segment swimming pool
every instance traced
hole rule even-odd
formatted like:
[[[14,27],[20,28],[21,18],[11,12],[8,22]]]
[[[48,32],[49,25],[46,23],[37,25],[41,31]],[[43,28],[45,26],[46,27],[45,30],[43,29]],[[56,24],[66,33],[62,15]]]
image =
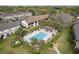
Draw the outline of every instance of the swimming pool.
[[[39,40],[41,40],[47,36],[48,35],[42,32],[40,32],[38,33],[29,39],[35,38]]]
[[[47,41],[50,37],[51,39],[52,34],[48,32],[46,32],[42,30],[39,31],[38,29],[37,31],[35,31],[27,35],[26,35],[23,37],[24,41],[28,42],[26,41],[31,42],[32,40],[32,38],[36,38],[38,40],[42,40]]]

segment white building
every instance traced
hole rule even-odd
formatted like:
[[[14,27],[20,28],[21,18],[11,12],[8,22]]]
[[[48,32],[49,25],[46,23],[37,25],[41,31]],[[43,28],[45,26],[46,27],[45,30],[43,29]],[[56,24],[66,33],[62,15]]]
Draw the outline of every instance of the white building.
[[[10,35],[10,34],[15,32],[21,25],[21,20],[19,18],[27,16],[31,16],[33,14],[29,12],[20,12],[18,13],[12,13],[8,14],[10,13],[7,14],[3,13],[5,14],[0,14],[0,40],[5,38]],[[13,18],[15,18],[15,21],[13,21]],[[19,20],[16,20],[16,16],[18,19]]]
[[[22,26],[26,27],[27,28],[34,26],[38,26],[40,23],[40,22],[48,20],[49,16],[47,13],[46,15],[44,15],[32,16],[27,17],[21,22]]]
[[[6,22],[6,23],[1,21],[0,24],[0,39],[3,39],[10,35],[10,34],[15,32],[20,26],[20,21],[16,21],[8,20],[8,22]]]
[[[17,12],[15,13],[6,13],[0,14],[0,18],[3,19],[7,19],[20,18],[26,16],[31,16],[33,14],[30,12]]]

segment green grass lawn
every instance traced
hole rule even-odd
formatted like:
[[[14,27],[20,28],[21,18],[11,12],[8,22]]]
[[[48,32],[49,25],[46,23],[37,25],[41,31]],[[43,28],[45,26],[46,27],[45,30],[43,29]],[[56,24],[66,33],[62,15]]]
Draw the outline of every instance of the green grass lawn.
[[[4,40],[0,41],[0,54],[6,54],[4,53],[9,54],[26,54],[31,53],[28,48],[32,49],[24,42],[24,41],[21,36],[21,39],[19,39],[19,35],[20,36],[25,32],[21,30],[23,29],[21,29],[19,30],[14,34],[13,34],[9,37]],[[12,44],[12,42],[16,41],[14,40],[18,40],[22,41],[22,45],[18,47],[16,47],[14,48]],[[51,53],[51,52],[52,51],[52,53],[55,53],[55,52],[56,51],[52,50],[47,50],[47,53]],[[23,33],[22,34],[22,32],[23,32]],[[44,48],[44,50],[45,50],[45,49]]]
[[[76,53],[75,52],[74,45],[73,40],[74,42],[74,38],[71,32],[69,31],[71,30],[65,30],[59,39],[57,40],[58,48],[59,49],[61,53],[66,54]]]
[[[0,53],[11,53],[9,54],[13,53],[11,54],[16,53],[29,53],[25,47],[23,45],[19,47],[13,48],[11,45],[11,43],[14,39],[14,37],[12,36],[6,39],[7,40],[0,41]]]
[[[58,49],[59,49],[61,53],[69,54],[70,53],[75,53],[74,44],[73,42],[74,40],[72,33],[68,30],[64,30],[66,31],[63,31],[62,35],[58,38],[56,42],[58,45]],[[23,54],[28,54],[29,53],[27,47],[26,49],[26,44],[23,44],[19,47],[15,47],[15,48],[11,46],[11,42],[15,40],[15,35],[13,36],[11,36],[6,39],[7,40],[0,41],[0,53],[4,53],[8,54],[6,53],[10,54],[14,54],[12,53],[16,54],[20,54],[18,53]],[[55,55],[56,51],[52,49],[48,49],[48,53],[52,53],[53,54],[54,53]]]
[[[16,48],[12,47],[11,43],[15,40],[15,36],[11,36],[6,39],[7,40],[0,41],[0,54],[26,54],[30,53],[27,48],[25,42],[22,42],[25,44],[23,44],[19,47],[14,47]],[[48,49],[48,54],[53,53],[55,54],[56,52],[52,49],[50,49],[52,50]]]

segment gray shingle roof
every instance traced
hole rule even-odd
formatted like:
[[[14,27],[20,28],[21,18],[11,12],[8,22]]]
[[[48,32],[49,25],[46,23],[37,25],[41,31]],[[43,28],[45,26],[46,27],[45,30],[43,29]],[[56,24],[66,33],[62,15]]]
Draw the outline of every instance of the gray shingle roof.
[[[11,19],[7,19],[7,22],[3,22],[6,20],[3,19],[1,20],[0,21],[0,31],[12,28],[13,27],[19,26],[21,21],[22,20],[12,21]],[[16,15],[25,14],[32,13],[30,12],[17,12],[15,13],[6,13],[0,14],[0,17],[4,17]]]
[[[33,23],[34,22],[43,20],[49,17],[49,14],[45,14],[47,15],[43,15],[33,16],[26,17],[25,20],[27,23]]]
[[[79,49],[79,42],[77,40],[75,48]]]
[[[0,14],[0,17],[4,17],[16,15],[25,14],[32,13],[30,12],[16,12],[14,13],[6,13]]]
[[[77,20],[73,28],[74,30],[75,39],[78,40],[79,40],[79,20]]]
[[[8,20],[7,22],[0,21],[0,31],[12,28],[13,27],[19,26],[20,25],[20,21],[19,20],[17,21]]]
[[[79,49],[79,20],[77,20],[74,25],[73,28],[75,37],[76,43],[76,44],[75,48]]]
[[[54,28],[55,30],[55,28],[48,26],[43,26],[42,28],[46,29],[47,30],[51,30],[51,32]]]

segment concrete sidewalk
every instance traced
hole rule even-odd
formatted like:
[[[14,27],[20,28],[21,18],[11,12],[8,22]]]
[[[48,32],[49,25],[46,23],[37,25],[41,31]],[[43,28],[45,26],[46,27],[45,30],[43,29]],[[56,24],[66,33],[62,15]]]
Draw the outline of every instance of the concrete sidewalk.
[[[55,44],[53,47],[55,51],[59,54],[61,54],[61,53],[56,46]]]

